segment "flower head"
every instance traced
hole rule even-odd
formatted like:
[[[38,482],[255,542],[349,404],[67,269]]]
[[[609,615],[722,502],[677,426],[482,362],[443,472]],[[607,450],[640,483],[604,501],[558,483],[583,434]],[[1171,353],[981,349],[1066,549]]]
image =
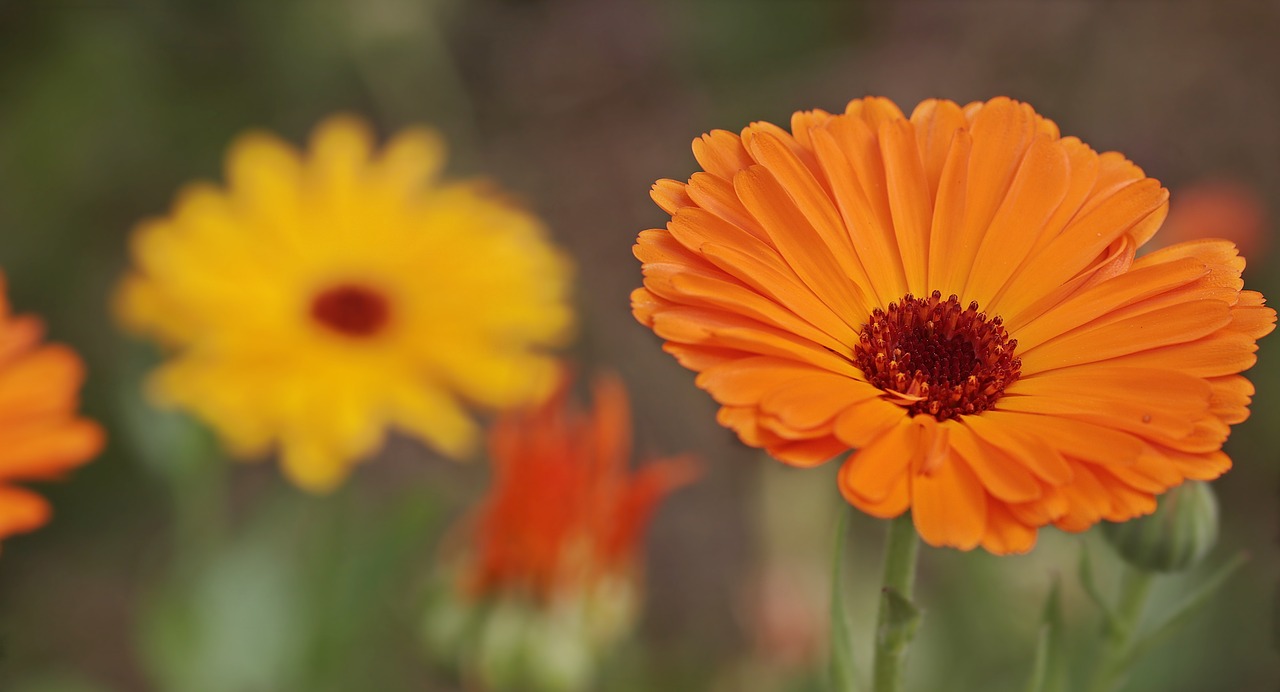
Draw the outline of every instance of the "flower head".
[[[1135,257],[1165,219],[1168,192],[1119,153],[1097,153],[1025,105],[1003,97],[962,107],[949,101],[925,100],[908,118],[888,99],[853,100],[842,115],[810,110],[793,115],[790,131],[765,123],[753,123],[739,135],[717,130],[693,141],[702,170],[687,182],[658,181],[652,197],[672,217],[666,228],[641,232],[635,252],[643,264],[644,286],[632,294],[633,311],[722,406],[718,419],[745,441],[792,465],[813,466],[854,448],[838,474],[840,490],[850,503],[876,517],[894,517],[910,509],[919,534],[931,544],[1004,553],[1029,551],[1042,525],[1080,531],[1101,520],[1121,521],[1154,511],[1155,496],[1187,479],[1214,479],[1232,464],[1221,448],[1231,425],[1246,419],[1253,386],[1239,374],[1255,362],[1256,340],[1273,329],[1276,315],[1256,292],[1242,289],[1243,260],[1229,241],[1207,240],[1185,243]]]
[[[485,183],[440,183],[444,147],[436,134],[423,128],[403,131],[377,152],[367,126],[349,117],[333,117],[317,127],[305,155],[268,133],[245,134],[228,155],[226,189],[200,183],[183,191],[168,217],[144,223],[134,236],[133,253],[137,268],[122,282],[117,310],[129,328],[156,339],[173,352],[151,380],[156,399],[187,409],[216,428],[232,451],[250,457],[277,446],[287,475],[310,490],[326,490],[341,482],[353,462],[376,451],[388,426],[412,434],[446,455],[465,455],[478,432],[467,405],[501,410],[545,397],[554,383],[555,365],[545,350],[563,340],[572,318],[567,302],[568,267],[534,217],[498,198]]]
[[[43,325],[36,317],[11,315],[0,277],[0,538],[36,529],[47,522],[51,511],[47,502],[37,494],[17,486],[14,482],[56,479],[95,456],[102,447],[105,435],[98,423],[76,416],[78,392],[84,378],[84,366],[79,357],[67,347],[55,344],[41,344]]]
[[[691,480],[697,469],[689,458],[653,460],[634,473],[627,471],[631,450],[631,426],[627,397],[621,381],[608,375],[594,381],[594,409],[587,414],[570,403],[567,375],[555,395],[541,406],[501,418],[490,434],[493,486],[465,527],[466,547],[447,563],[459,576],[430,599],[425,630],[428,647],[444,662],[461,666],[463,675],[476,676],[485,690],[590,690],[597,660],[633,626],[641,591],[637,567],[640,540],[655,507],[668,493]]]
[[[631,452],[630,412],[624,387],[616,377],[602,376],[594,382],[594,409],[586,414],[570,404],[567,376],[556,395],[536,409],[508,415],[497,422],[489,438],[494,470],[493,485],[475,520],[475,553],[469,588],[476,594],[517,593],[542,602],[566,592],[576,592],[608,578],[631,579],[639,543],[653,510],[666,494],[691,480],[695,471],[691,460],[680,458],[651,461],[632,474],[627,468]]]

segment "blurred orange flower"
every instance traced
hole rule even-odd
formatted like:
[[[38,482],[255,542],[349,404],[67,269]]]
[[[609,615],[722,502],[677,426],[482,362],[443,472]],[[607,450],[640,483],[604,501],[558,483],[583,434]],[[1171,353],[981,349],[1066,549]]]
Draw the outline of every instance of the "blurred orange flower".
[[[1206,180],[1181,187],[1171,196],[1169,215],[1155,240],[1162,246],[1204,238],[1221,238],[1233,242],[1242,254],[1256,261],[1268,251],[1270,246],[1270,232],[1265,205],[1255,189],[1243,183],[1226,180]]]
[[[494,470],[493,485],[477,516],[475,527],[476,552],[470,587],[474,593],[515,592],[542,600],[587,587],[604,578],[630,577],[640,540],[656,505],[671,491],[691,481],[697,473],[693,460],[683,457],[651,461],[632,474],[627,470],[632,441],[629,404],[623,382],[615,376],[600,376],[594,383],[594,410],[587,414],[569,402],[569,377],[551,399],[536,409],[506,416],[496,423],[489,437]]]
[[[35,493],[13,484],[19,481],[37,481],[57,479],[71,469],[84,463],[99,452],[104,442],[104,432],[96,422],[76,417],[79,389],[84,378],[84,368],[81,360],[70,348],[55,344],[41,344],[43,324],[36,316],[11,316],[3,280],[0,276],[0,538],[38,528],[48,522],[51,512],[48,502]]]
[[[963,106],[935,99],[921,103],[908,118],[886,98],[852,100],[844,113],[796,112],[790,130],[755,122],[738,135],[718,130],[693,141],[694,154],[703,168],[686,183],[662,179],[653,188],[654,201],[673,217],[665,228],[641,232],[634,254],[643,262],[644,285],[631,296],[634,313],[722,406],[718,419],[747,442],[794,466],[814,466],[854,448],[838,475],[845,500],[876,517],[895,517],[910,509],[920,537],[932,545],[1006,553],[1029,551],[1042,525],[1080,531],[1101,520],[1121,521],[1153,511],[1157,495],[1189,478],[1214,479],[1232,465],[1221,449],[1231,425],[1245,420],[1254,386],[1238,373],[1254,365],[1257,339],[1273,329],[1276,316],[1258,292],[1241,290],[1243,261],[1230,241],[1191,241],[1135,258],[1166,217],[1167,191],[1118,153],[1097,153],[1025,104],[1002,98]]]
[[[553,397],[538,407],[500,418],[489,435],[493,472],[492,488],[469,522],[464,523],[458,552],[443,562],[446,581],[429,602],[424,631],[427,647],[441,664],[476,682],[463,686],[496,691],[538,689],[572,691],[593,689],[599,661],[635,624],[640,599],[639,544],[655,507],[668,493],[694,479],[698,468],[691,459],[682,457],[651,461],[634,473],[627,470],[632,444],[629,406],[622,382],[612,375],[594,381],[594,409],[587,413],[570,403],[570,377],[563,375]]]

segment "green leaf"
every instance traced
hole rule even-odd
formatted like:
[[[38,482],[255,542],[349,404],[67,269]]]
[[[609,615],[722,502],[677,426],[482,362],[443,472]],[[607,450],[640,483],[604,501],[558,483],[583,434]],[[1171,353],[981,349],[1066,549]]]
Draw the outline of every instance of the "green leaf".
[[[1157,645],[1170,637],[1185,625],[1193,613],[1206,603],[1248,560],[1247,554],[1239,553],[1215,572],[1190,595],[1171,609],[1171,614],[1131,647],[1123,660],[1123,665],[1127,668]]]
[[[1102,614],[1106,631],[1114,631],[1118,625],[1114,612],[1102,595],[1096,584],[1093,573],[1090,553],[1087,543],[1082,541],[1080,557],[1078,568],[1078,577],[1084,591],[1093,603],[1098,607]]]
[[[1055,574],[1042,617],[1042,623],[1030,682],[1027,688],[1028,692],[1063,692],[1067,687],[1067,662],[1065,648],[1065,626],[1062,613],[1061,596],[1061,579]]]
[[[851,516],[853,511],[851,507],[844,507],[841,511],[837,527],[832,572],[830,606],[830,642],[831,648],[829,666],[831,689],[836,692],[854,692],[859,689],[850,626],[844,602],[844,583],[843,566]]]
[[[882,607],[887,609],[888,617],[882,624],[878,636],[884,647],[891,651],[896,651],[906,646],[913,638],[920,621],[922,612],[910,599],[904,596],[896,588],[886,587],[882,590]]]

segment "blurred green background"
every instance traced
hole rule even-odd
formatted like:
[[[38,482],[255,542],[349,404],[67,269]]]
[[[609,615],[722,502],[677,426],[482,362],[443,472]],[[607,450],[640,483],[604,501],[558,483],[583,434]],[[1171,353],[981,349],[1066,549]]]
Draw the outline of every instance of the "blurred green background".
[[[826,622],[827,570],[838,502],[833,466],[799,473],[766,461],[714,424],[714,404],[629,315],[627,295],[641,278],[630,248],[637,231],[665,222],[646,194],[656,177],[686,178],[695,168],[687,142],[710,128],[738,129],[753,119],[785,123],[796,109],[841,109],[850,97],[885,94],[908,110],[922,98],[983,99],[1002,93],[1019,98],[1099,150],[1119,149],[1173,191],[1224,177],[1253,187],[1269,210],[1280,209],[1280,3],[1270,2],[795,2],[715,0],[120,0],[116,2],[0,0],[0,260],[17,310],[45,315],[54,338],[79,348],[91,365],[85,408],[113,431],[108,452],[65,483],[41,487],[56,504],[56,520],[40,532],[6,541],[0,564],[0,689],[20,692],[456,690],[420,651],[421,592],[443,533],[484,488],[485,467],[452,465],[399,440],[336,496],[316,500],[284,486],[273,464],[224,469],[196,430],[141,407],[135,388],[149,355],[112,328],[106,298],[125,263],[127,235],[138,220],[165,212],[177,187],[195,178],[220,179],[223,148],[246,127],[267,127],[298,143],[314,123],[335,110],[362,114],[388,133],[408,123],[429,122],[447,133],[453,176],[486,175],[537,209],[578,265],[579,339],[571,354],[588,368],[616,368],[632,387],[641,455],[694,451],[707,461],[706,477],[661,508],[648,540],[648,602],[638,635],[609,665],[600,690],[819,690]],[[1276,636],[1280,344],[1263,341],[1253,418],[1236,429],[1228,445],[1237,468],[1216,485],[1223,509],[1223,537],[1210,566],[1243,549],[1252,560],[1211,605],[1142,665],[1128,691],[1274,691],[1280,684]],[[1021,690],[1030,668],[1039,614],[1053,574],[1062,575],[1073,649],[1084,664],[1100,621],[1073,578],[1081,540],[1049,530],[1031,555],[1011,558],[925,549],[918,598],[927,611],[910,667],[913,690]],[[867,667],[882,527],[862,518],[854,524],[849,599],[863,667]],[[1279,297],[1275,257],[1256,256],[1245,273],[1251,287]],[[1115,561],[1095,536],[1088,536],[1105,588],[1111,588]],[[1154,608],[1174,602],[1194,576],[1161,580]]]

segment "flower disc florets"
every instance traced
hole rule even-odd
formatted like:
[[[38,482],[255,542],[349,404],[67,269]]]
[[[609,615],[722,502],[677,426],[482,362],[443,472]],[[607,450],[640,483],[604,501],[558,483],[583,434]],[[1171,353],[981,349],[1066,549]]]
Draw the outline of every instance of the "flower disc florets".
[[[1021,361],[1013,355],[1018,341],[1010,338],[999,316],[989,317],[974,301],[962,309],[958,296],[953,295],[943,302],[940,291],[934,291],[928,299],[919,299],[907,293],[898,303],[890,303],[887,310],[876,309],[860,332],[854,360],[870,383],[891,394],[913,414],[927,413],[942,421],[959,415],[977,413],[990,409],[1003,393],[1020,375]]]

